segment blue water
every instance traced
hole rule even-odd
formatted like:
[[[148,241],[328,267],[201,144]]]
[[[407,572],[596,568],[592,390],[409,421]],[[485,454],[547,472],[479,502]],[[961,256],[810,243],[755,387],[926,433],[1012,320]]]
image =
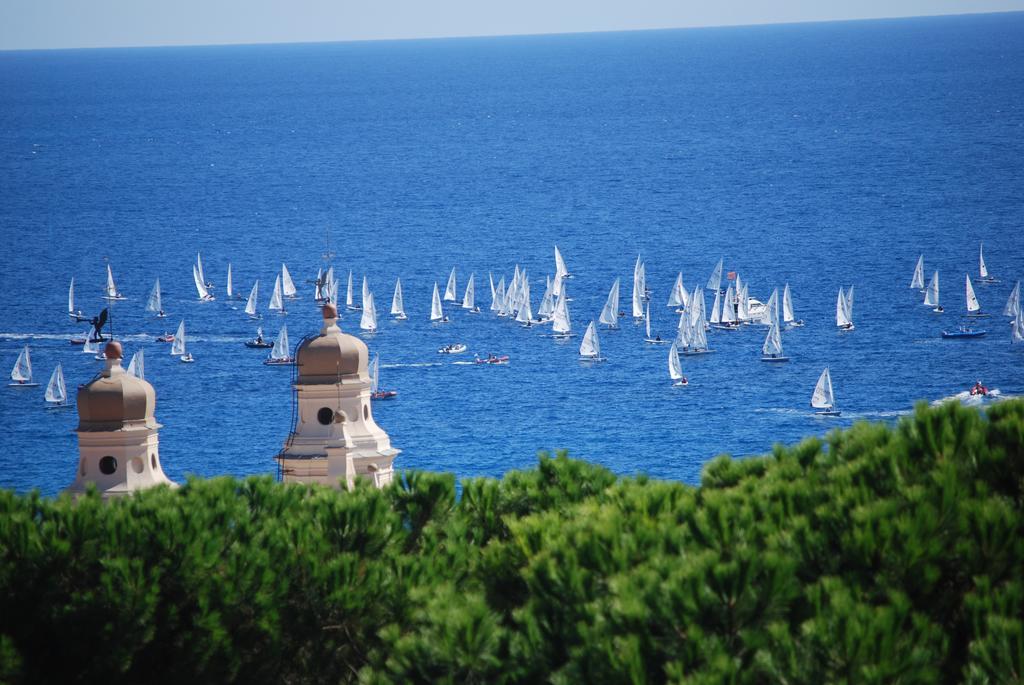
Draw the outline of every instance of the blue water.
[[[409,322],[387,322],[367,343],[383,360],[383,383],[401,393],[396,401],[374,404],[375,417],[402,451],[396,466],[495,476],[533,463],[538,449],[563,448],[625,474],[642,472],[695,483],[703,464],[718,453],[752,454],[860,419],[892,419],[917,401],[952,396],[980,378],[1007,396],[1024,392],[1024,349],[1012,348],[1004,317],[992,317],[984,339],[956,342],[938,338],[964,311],[963,274],[976,274],[978,243],[984,239],[988,267],[1003,283],[976,288],[984,309],[1001,312],[1013,280],[1024,276],[1024,13],[949,18],[585,35],[338,44],[0,53],[0,231],[0,364],[6,372],[27,340],[41,384],[61,360],[71,387],[88,380],[101,365],[66,342],[85,328],[65,315],[67,281],[76,277],[79,308],[98,313],[106,256],[129,300],[113,306],[115,329],[130,352],[145,347],[147,379],[157,388],[162,460],[170,476],[268,473],[290,426],[289,370],[261,366],[262,353],[241,347],[255,329],[236,305],[196,302],[189,268],[198,250],[221,295],[228,261],[243,293],[259,277],[263,310],[282,260],[299,282],[315,276],[329,228],[338,270],[368,275],[380,309],[386,313],[395,277],[402,276]],[[569,282],[573,323],[579,333],[598,313],[613,279],[623,278],[623,309],[636,254],[646,261],[655,329],[671,336],[674,317],[664,305],[678,270],[689,288],[705,282],[719,256],[751,284],[751,295],[762,299],[789,281],[803,329],[783,333],[790,364],[770,366],[758,361],[764,328],[709,334],[717,354],[683,360],[690,388],[669,387],[665,348],[646,346],[632,322],[601,338],[608,362],[594,367],[577,361],[578,338],[561,344],[492,316],[455,313],[447,328],[427,323],[432,285],[457,265],[461,284],[475,271],[481,304],[490,304],[487,273],[510,275],[516,262],[530,271],[535,308],[557,243],[576,277]],[[54,493],[71,482],[76,462],[75,411],[46,412],[39,390],[0,389],[0,486]],[[262,326],[272,336],[286,319],[293,341],[320,326],[310,286],[303,284],[287,318],[266,313]],[[940,269],[946,315],[933,315],[908,286],[915,260],[923,251],[928,275]],[[816,419],[807,406],[812,387],[825,364],[831,367],[843,418]],[[451,341],[513,357],[508,368],[454,365],[435,350]],[[196,364],[182,365],[152,338],[185,317]],[[836,291],[855,284],[855,332],[840,335],[833,326]],[[170,317],[165,324],[143,316],[144,298],[159,275]],[[347,315],[341,326],[355,331],[359,317]]]

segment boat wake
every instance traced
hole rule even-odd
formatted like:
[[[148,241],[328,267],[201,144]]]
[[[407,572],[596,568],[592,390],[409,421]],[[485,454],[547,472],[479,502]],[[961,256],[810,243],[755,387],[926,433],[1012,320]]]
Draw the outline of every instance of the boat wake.
[[[389,369],[402,368],[417,368],[441,366],[441,362],[422,362],[420,363],[403,363],[381,364],[381,368]]]
[[[967,406],[979,406],[988,401],[992,402],[1010,399],[1014,396],[1010,395],[1004,396],[999,389],[990,389],[987,395],[971,395],[969,391],[963,391],[959,393],[932,401],[930,406],[938,406],[950,402],[958,401]]]

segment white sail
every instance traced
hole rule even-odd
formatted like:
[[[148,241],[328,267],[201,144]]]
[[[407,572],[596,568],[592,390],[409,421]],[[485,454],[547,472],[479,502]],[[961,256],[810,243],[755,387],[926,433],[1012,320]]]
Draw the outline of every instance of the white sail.
[[[528,280],[524,278],[520,299],[516,315],[516,320],[520,323],[527,323],[531,322],[533,317],[532,306],[530,300],[530,293]]]
[[[983,250],[983,243],[979,243],[979,274],[981,279],[984,280],[989,278],[989,273],[984,259]]]
[[[496,298],[492,301],[491,310],[499,313],[500,315],[505,297],[505,280],[503,276],[500,279],[496,289]]]
[[[852,314],[854,302],[854,287],[852,284],[846,291],[845,299],[847,311],[847,316],[852,322]]]
[[[105,290],[107,299],[116,299],[120,297],[120,294],[117,290],[113,277],[111,268],[109,264],[107,264],[107,281]]]
[[[58,363],[51,376],[44,395],[45,401],[54,404],[65,404],[67,400],[67,395],[65,382],[62,370],[62,364]]]
[[[685,349],[688,349],[690,345],[689,326],[689,317],[685,312],[680,314],[679,321],[677,327],[677,333],[674,344]]]
[[[840,287],[838,294],[836,306],[836,323],[837,327],[848,327],[851,323],[848,313],[846,298],[842,287]]]
[[[554,246],[554,253],[556,268],[556,278],[563,279],[571,275],[557,246]]]
[[[600,358],[600,345],[597,330],[594,322],[592,319],[587,328],[580,346],[580,356],[597,360]]]
[[[195,286],[200,300],[208,300],[212,298],[202,278],[202,276],[197,266],[193,264],[193,274]]]
[[[1024,312],[1018,310],[1014,319],[1012,328],[1011,339],[1012,343],[1024,343]]]
[[[747,284],[743,284],[742,289],[738,296],[738,300],[737,319],[740,321],[750,321],[749,300],[749,287]]]
[[[20,383],[31,383],[32,379],[32,369],[30,355],[29,346],[25,345],[20,353],[12,370],[10,376],[13,381]]]
[[[251,317],[257,317],[256,305],[258,296],[258,291],[259,281],[257,280],[254,284],[249,294],[244,312]]]
[[[645,268],[638,255],[634,270],[632,298],[632,315],[634,319],[639,320],[643,318],[643,307],[645,291]]]
[[[290,299],[295,299],[297,296],[297,291],[292,278],[288,270],[286,265],[282,262],[281,273],[282,295]]]
[[[783,322],[787,324],[795,322],[795,317],[792,303],[790,287],[788,283],[786,283],[783,292]]]
[[[490,289],[492,301],[492,311],[493,309],[493,303],[496,297],[496,292],[495,283],[493,279],[493,276],[491,272],[488,273]]]
[[[284,308],[282,296],[281,277],[279,273],[275,278],[275,283],[271,299],[268,305],[268,309],[276,311],[283,312]]]
[[[681,381],[684,377],[680,361],[678,348],[676,342],[673,342],[669,350],[668,357],[668,367],[670,378],[674,381]]]
[[[974,313],[980,311],[981,307],[974,290],[969,275],[966,275],[966,295],[967,311],[970,313]]]
[[[723,300],[720,320],[722,324],[736,324],[736,313],[735,304],[736,300],[732,285],[727,286],[727,290]]]
[[[147,311],[158,315],[162,310],[162,297],[159,278],[157,278],[149,295],[145,309]]]
[[[183,356],[186,352],[185,323],[182,319],[175,334],[170,354],[174,356]]]
[[[270,358],[274,360],[282,361],[290,359],[290,348],[286,324],[282,326],[280,332],[275,340],[273,348],[271,349]]]
[[[471,311],[475,309],[475,274],[471,274],[466,286],[462,303],[462,308]]]
[[[703,313],[696,322],[691,325],[688,332],[690,347],[696,351],[704,351],[709,349],[705,325],[705,319]]]
[[[687,295],[683,283],[682,273],[679,272],[676,279],[669,297],[667,304],[668,307],[684,307],[687,299]]]
[[[457,301],[456,267],[453,267],[448,280],[444,296],[444,301]]]
[[[390,313],[395,316],[405,316],[402,289],[400,278],[396,278],[396,281]]]
[[[780,332],[778,322],[774,321],[770,326],[766,338],[762,347],[762,354],[767,357],[778,356],[782,356],[782,345]]]
[[[229,299],[234,299],[235,295],[233,286],[232,271],[232,267],[230,262],[227,269],[226,292],[226,297]]]
[[[568,335],[571,331],[571,324],[567,302],[567,298],[563,295],[557,301],[554,309],[552,327],[555,333],[561,335]]]
[[[724,259],[724,258],[717,263],[707,283],[707,289],[716,291],[720,290]]]
[[[363,302],[363,309],[360,322],[360,329],[368,331],[375,331],[377,328],[377,318],[373,294],[372,292],[368,292]]]
[[[133,355],[127,369],[127,373],[133,375],[141,380],[145,380],[144,363],[144,349],[140,349],[135,353]]]
[[[435,281],[433,292],[430,319],[433,322],[442,321],[444,318],[443,308],[438,285]]]
[[[651,332],[650,304],[648,300],[645,307],[645,335],[648,340],[652,339]]]
[[[97,332],[94,326],[91,326],[85,338],[85,343],[83,346],[83,353],[96,354],[99,350],[99,341],[94,339],[99,337]]]
[[[348,274],[347,284],[346,301],[346,307],[350,309],[354,308],[353,289],[353,274],[351,269]]]
[[[204,271],[201,257],[201,253],[197,253],[196,270],[198,273],[198,279],[205,285],[207,283]]]
[[[1020,281],[1017,281],[1011,292],[1003,311],[1003,315],[1013,317],[1020,311]]]
[[[545,320],[549,320],[553,315],[555,304],[555,297],[552,289],[550,277],[546,279],[547,286],[537,313],[538,318]]]
[[[827,366],[823,371],[814,389],[811,400],[811,406],[815,408],[830,410],[835,406],[833,388],[829,369]]]
[[[911,288],[920,289],[924,289],[924,268],[923,253],[917,261],[910,286]]]
[[[716,289],[715,292],[715,296],[709,321],[713,324],[721,324],[721,316],[720,312],[721,302],[720,291]]]
[[[72,277],[70,282],[68,294],[68,313],[73,316],[75,315],[74,300],[74,277]]]
[[[361,292],[361,299],[360,306],[365,309],[367,302],[371,295],[370,289],[368,283],[368,279],[365,275],[362,277]]]
[[[371,390],[371,394],[376,394],[379,389],[379,355],[375,355],[370,370]]]
[[[933,274],[925,293],[924,304],[933,307],[939,307],[939,272],[936,270]]]
[[[599,317],[599,322],[615,329],[618,325],[620,279],[616,278],[610,290],[604,306]]]

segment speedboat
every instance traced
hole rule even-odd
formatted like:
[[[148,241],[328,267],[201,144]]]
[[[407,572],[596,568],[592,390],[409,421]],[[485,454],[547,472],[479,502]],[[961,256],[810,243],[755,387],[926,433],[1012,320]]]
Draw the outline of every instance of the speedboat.
[[[965,326],[959,326],[957,331],[942,331],[942,338],[971,338],[984,336],[987,332],[986,330],[975,330],[972,328]]]
[[[167,333],[166,332],[161,336],[157,337],[155,340],[157,342],[169,343],[173,343],[175,338],[173,334]]]
[[[989,395],[989,390],[978,380],[975,385],[971,388],[970,393],[971,396],[981,396],[983,397]]]
[[[397,396],[397,391],[393,390],[379,390],[371,393],[371,400],[378,400],[391,399]]]
[[[503,365],[509,363],[510,359],[509,355],[496,355],[490,354],[484,358],[477,357],[474,363],[479,364]]]
[[[438,349],[438,354],[456,354],[465,352],[467,350],[467,346],[465,344],[457,343],[446,345]]]
[[[263,361],[263,365],[276,365],[287,366],[294,365],[295,361],[293,357],[289,357],[277,358],[269,357]]]
[[[273,343],[263,339],[262,337],[258,337],[251,340],[245,341],[244,344],[247,348],[273,348]]]

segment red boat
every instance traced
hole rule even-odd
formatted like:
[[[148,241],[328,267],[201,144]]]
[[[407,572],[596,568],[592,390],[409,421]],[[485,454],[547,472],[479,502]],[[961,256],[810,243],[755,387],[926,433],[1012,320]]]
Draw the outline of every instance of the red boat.
[[[979,380],[972,388],[970,391],[970,396],[987,396],[989,392],[986,386],[984,386]]]
[[[173,334],[165,333],[165,334],[156,338],[156,342],[173,343],[175,338]]]
[[[391,399],[397,396],[397,391],[391,390],[379,390],[371,394],[371,400],[378,400]]]
[[[475,362],[477,364],[486,364],[499,365],[508,364],[510,360],[509,355],[504,355],[498,356],[490,354],[485,358],[476,357]]]

